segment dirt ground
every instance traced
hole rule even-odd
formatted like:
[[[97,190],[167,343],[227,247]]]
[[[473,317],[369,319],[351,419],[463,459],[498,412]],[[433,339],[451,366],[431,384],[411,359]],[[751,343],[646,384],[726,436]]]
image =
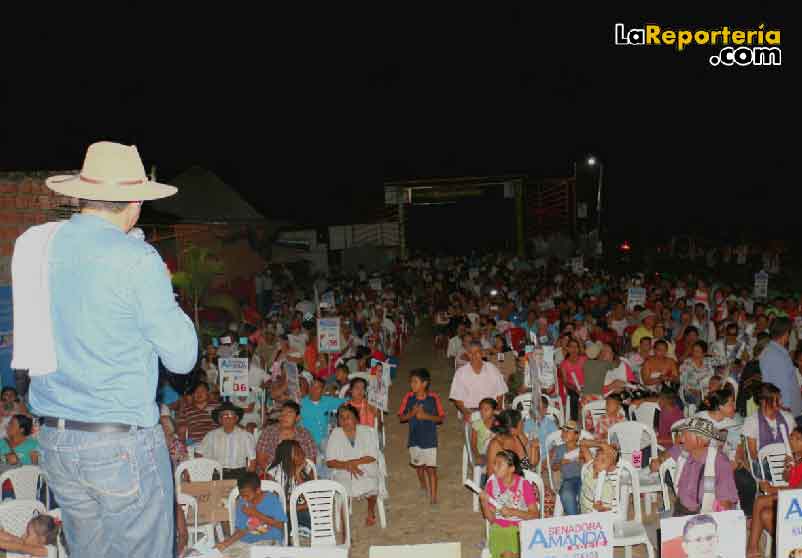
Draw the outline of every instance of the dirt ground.
[[[471,494],[461,483],[462,436],[454,407],[447,402],[453,372],[443,355],[434,355],[430,327],[423,325],[404,350],[397,378],[390,391],[390,412],[386,417],[387,442],[385,456],[389,472],[388,487],[390,498],[386,503],[387,515],[387,528],[365,527],[366,502],[355,502],[352,520],[352,543],[351,558],[368,558],[369,546],[416,544],[444,542],[462,542],[462,558],[478,558],[481,552],[481,544],[484,534],[483,522],[479,514],[471,512]],[[401,400],[408,390],[408,371],[421,367],[427,368],[433,376],[432,389],[442,398],[447,417],[439,432],[438,463],[440,504],[435,510],[420,493],[415,471],[409,465],[407,445],[408,427],[399,423],[397,413]]]
[[[430,326],[422,325],[402,355],[398,376],[390,391],[390,412],[386,417],[387,442],[385,456],[390,476],[388,480],[389,499],[386,503],[387,515],[387,529],[381,529],[379,525],[365,528],[366,502],[355,502],[351,525],[352,539],[351,558],[368,558],[370,546],[418,544],[445,542],[462,542],[462,558],[479,558],[484,544],[484,523],[480,514],[472,511],[471,493],[463,486],[461,477],[462,433],[454,407],[448,401],[448,397],[453,369],[442,353],[434,354]],[[407,445],[407,426],[399,423],[397,413],[401,400],[408,390],[408,371],[422,366],[429,370],[433,378],[432,389],[441,397],[446,413],[446,419],[439,431],[438,464],[440,505],[434,510],[419,492],[419,487],[415,472],[409,465]],[[657,518],[644,509],[645,523],[654,542]],[[641,546],[633,548],[633,558],[646,556],[645,548]],[[620,548],[615,551],[615,557],[624,557],[624,551]]]

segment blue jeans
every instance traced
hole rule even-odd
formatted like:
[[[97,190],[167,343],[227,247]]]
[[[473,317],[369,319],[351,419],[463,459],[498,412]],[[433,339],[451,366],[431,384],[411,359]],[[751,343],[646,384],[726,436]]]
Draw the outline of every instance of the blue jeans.
[[[120,433],[97,433],[42,427],[39,437],[42,468],[61,508],[68,550],[72,558],[94,558],[117,556],[136,558],[172,558],[174,554],[174,490],[171,465],[162,428],[158,425],[152,428]]]
[[[579,477],[563,479],[559,490],[559,494],[565,515],[579,515],[579,497],[581,489],[581,478]]]

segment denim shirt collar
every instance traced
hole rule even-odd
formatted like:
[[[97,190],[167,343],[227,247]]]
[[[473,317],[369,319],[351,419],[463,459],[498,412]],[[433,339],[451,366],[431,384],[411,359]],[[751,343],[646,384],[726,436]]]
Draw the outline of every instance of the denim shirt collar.
[[[79,213],[71,215],[70,222],[76,225],[83,227],[102,229],[112,229],[117,231],[121,234],[125,234],[121,229],[112,223],[98,216],[89,214]]]

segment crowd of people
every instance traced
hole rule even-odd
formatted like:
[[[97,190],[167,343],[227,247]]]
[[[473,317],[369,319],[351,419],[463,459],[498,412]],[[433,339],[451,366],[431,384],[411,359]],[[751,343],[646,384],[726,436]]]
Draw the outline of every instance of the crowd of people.
[[[484,468],[483,513],[491,525],[489,547],[494,557],[518,555],[516,524],[542,506],[546,516],[612,509],[615,491],[609,479],[596,486],[600,471],[613,472],[623,456],[614,425],[634,418],[639,408],[654,407],[649,424],[661,449],[654,456],[651,441],[645,435],[637,458],[644,479],[659,482],[660,465],[670,459],[676,468],[674,515],[686,515],[740,508],[751,522],[748,552],[757,556],[763,529],[772,530],[778,480],[757,455],[769,444],[786,444],[788,486],[799,487],[800,461],[796,430],[802,419],[802,300],[789,297],[754,300],[750,286],[722,284],[693,274],[670,282],[656,275],[617,276],[565,266],[540,267],[523,258],[490,256],[418,261],[431,303],[436,351],[443,351],[455,368],[449,399],[470,430],[470,448]],[[545,484],[544,494],[531,493],[518,479],[526,470],[561,480]],[[526,405],[512,406],[517,395],[532,394]]]

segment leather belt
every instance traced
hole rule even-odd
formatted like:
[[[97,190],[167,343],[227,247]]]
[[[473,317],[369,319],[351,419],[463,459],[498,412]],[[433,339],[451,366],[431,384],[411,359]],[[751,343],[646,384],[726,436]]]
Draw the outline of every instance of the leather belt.
[[[75,430],[87,432],[102,433],[121,433],[143,429],[146,427],[117,423],[92,423],[63,419],[52,417],[41,417],[41,423],[45,426],[56,428],[62,428],[62,423],[65,430]]]

